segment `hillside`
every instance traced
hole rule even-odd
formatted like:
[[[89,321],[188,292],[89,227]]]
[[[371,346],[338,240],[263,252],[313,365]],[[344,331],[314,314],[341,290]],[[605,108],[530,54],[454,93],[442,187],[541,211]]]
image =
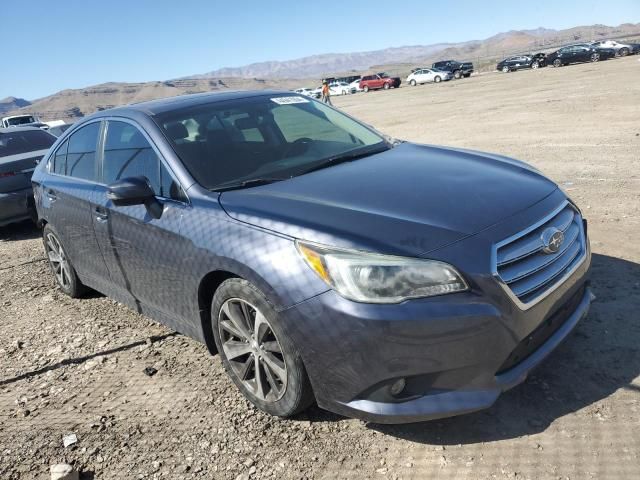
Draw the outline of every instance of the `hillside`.
[[[604,25],[580,26],[565,30],[539,29],[503,32],[483,40],[475,40],[457,43],[441,43],[432,45],[395,47],[374,51],[315,55],[292,60],[263,62],[235,68],[223,68],[211,72],[173,80],[141,83],[108,83],[80,89],[64,90],[49,96],[29,102],[11,97],[0,102],[0,111],[15,113],[26,112],[38,114],[45,120],[58,119],[68,120],[119,105],[184,94],[231,89],[262,89],[266,88],[289,89],[305,86],[317,86],[319,79],[325,76],[373,70],[378,71],[384,70],[403,75],[413,66],[429,65],[435,61],[448,58],[473,61],[477,70],[492,69],[496,60],[515,53],[549,50],[562,44],[628,36],[634,34],[640,35],[640,23],[634,24],[624,24],[614,27]]]
[[[3,114],[19,108],[31,105],[31,103],[25,99],[12,97],[8,97],[0,100],[0,114]]]

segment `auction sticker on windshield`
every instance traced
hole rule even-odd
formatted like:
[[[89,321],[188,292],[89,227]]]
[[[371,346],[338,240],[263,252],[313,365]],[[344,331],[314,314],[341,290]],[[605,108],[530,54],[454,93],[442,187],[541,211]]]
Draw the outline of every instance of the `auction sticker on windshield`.
[[[309,100],[306,99],[302,97],[296,96],[291,96],[289,97],[279,97],[271,98],[271,102],[272,101],[278,104],[283,105],[302,103],[309,103]]]

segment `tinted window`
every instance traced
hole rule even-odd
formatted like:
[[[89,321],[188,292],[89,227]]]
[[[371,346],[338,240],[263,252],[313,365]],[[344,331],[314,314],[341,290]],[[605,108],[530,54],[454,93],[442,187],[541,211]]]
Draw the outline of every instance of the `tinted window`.
[[[95,158],[96,148],[100,126],[100,122],[94,122],[82,128],[70,136],[67,156],[66,175],[87,180],[96,180],[95,169]]]
[[[0,157],[24,153],[32,151],[47,149],[56,141],[55,137],[42,130],[25,130],[15,129],[17,130],[6,133],[0,133]]]
[[[182,199],[182,195],[179,186],[173,179],[146,138],[138,128],[128,123],[109,120],[107,130],[103,161],[103,181],[108,184],[127,177],[142,176],[147,178],[156,195],[169,198]]]
[[[53,172],[57,174],[64,175],[66,174],[66,159],[69,141],[65,140],[61,146],[57,149],[53,161]]]

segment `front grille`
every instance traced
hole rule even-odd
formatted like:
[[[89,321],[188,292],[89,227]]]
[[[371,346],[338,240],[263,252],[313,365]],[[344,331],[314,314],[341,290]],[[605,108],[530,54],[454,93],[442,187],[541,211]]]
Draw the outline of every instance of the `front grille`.
[[[525,307],[542,298],[584,259],[586,252],[586,240],[581,216],[570,203],[566,203],[551,215],[522,232],[496,245],[494,271],[506,287]],[[564,240],[556,252],[550,253],[545,242],[545,234],[557,230],[563,232]]]

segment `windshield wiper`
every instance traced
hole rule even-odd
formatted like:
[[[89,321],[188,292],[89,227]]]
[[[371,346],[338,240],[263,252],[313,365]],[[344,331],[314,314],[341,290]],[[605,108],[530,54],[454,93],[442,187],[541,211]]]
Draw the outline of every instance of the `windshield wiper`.
[[[256,179],[251,179],[240,182],[224,185],[224,184],[218,187],[214,187],[210,190],[220,192],[239,189],[246,188],[274,183],[280,181],[287,179],[285,178],[254,178]]]
[[[303,175],[309,173],[335,165],[355,160],[386,151],[390,149],[389,145],[385,144],[375,148],[371,148],[364,150],[359,150],[348,152],[325,159],[320,163],[300,172],[296,175]]]

